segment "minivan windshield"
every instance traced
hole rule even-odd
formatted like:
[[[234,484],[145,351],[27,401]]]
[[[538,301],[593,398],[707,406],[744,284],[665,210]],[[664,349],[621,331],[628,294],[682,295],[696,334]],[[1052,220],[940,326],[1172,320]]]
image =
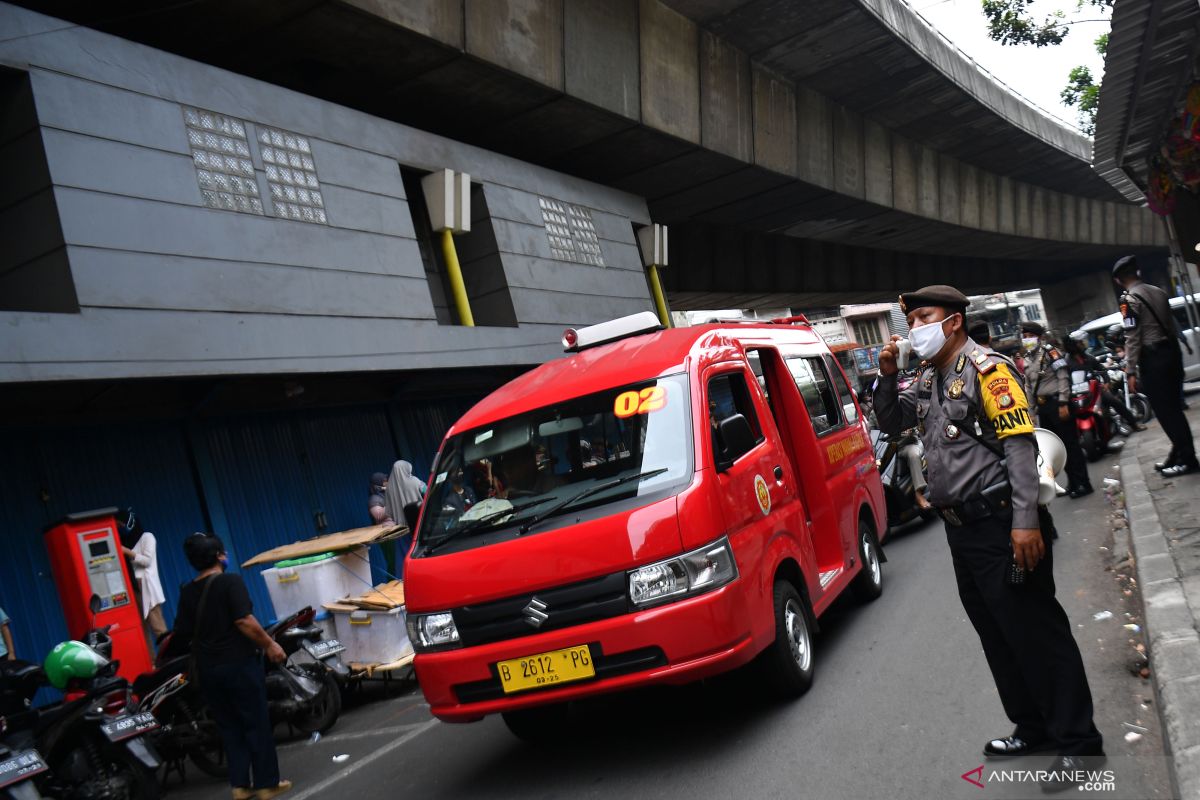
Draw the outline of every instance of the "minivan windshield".
[[[677,374],[602,391],[550,405],[453,436],[445,442],[436,462],[413,557],[435,555],[444,548],[458,550],[556,527],[556,518],[612,504],[641,505],[679,490],[691,479],[692,463],[689,392],[685,374]]]

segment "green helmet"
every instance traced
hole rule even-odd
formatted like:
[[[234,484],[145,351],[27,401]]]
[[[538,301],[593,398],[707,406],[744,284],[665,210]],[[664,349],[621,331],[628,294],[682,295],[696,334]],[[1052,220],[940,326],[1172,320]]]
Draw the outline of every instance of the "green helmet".
[[[50,684],[60,690],[65,689],[72,678],[89,679],[95,676],[110,661],[82,642],[70,640],[59,644],[46,656],[43,667]]]

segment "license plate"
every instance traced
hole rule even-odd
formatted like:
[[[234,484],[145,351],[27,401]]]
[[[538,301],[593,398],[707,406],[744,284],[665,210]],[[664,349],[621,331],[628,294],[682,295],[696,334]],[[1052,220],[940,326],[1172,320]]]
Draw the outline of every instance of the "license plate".
[[[303,647],[314,659],[320,660],[331,657],[345,651],[345,646],[335,639],[328,639],[315,642],[309,641],[304,642]]]
[[[498,662],[496,666],[504,693],[511,693],[595,677],[595,670],[588,645],[584,645]]]
[[[142,712],[135,714],[122,716],[101,725],[101,730],[110,741],[117,742],[128,739],[159,727],[157,720],[151,712]]]
[[[9,786],[46,771],[48,768],[44,761],[36,750],[27,750],[16,754],[0,762],[0,789]]]

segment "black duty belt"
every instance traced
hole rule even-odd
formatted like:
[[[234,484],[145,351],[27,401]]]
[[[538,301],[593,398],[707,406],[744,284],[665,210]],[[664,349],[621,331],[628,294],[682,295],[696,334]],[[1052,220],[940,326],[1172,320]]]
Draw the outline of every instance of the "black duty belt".
[[[937,511],[943,520],[953,527],[961,527],[990,518],[1011,515],[1011,486],[1006,483],[991,487],[959,503],[937,507]]]

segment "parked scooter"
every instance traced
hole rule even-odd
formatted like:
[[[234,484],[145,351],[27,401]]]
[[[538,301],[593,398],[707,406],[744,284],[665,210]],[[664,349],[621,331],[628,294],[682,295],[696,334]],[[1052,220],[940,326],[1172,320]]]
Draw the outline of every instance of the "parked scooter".
[[[38,791],[34,778],[48,771],[48,766],[36,749],[15,752],[6,745],[0,743],[0,796],[14,800],[39,800],[44,796]],[[7,721],[0,717],[0,735],[4,730]]]
[[[1140,424],[1147,424],[1153,417],[1153,411],[1148,397],[1140,392],[1130,392],[1128,378],[1124,370],[1124,365],[1114,363],[1112,366],[1106,364],[1109,391],[1124,402]]]
[[[153,800],[160,796],[156,772],[161,763],[144,736],[159,726],[152,714],[138,712],[134,706],[128,682],[115,675],[118,665],[81,641],[67,641],[57,646],[46,658],[45,668],[30,665],[13,670],[0,679],[5,727],[4,742],[10,749],[23,753],[35,749],[42,754],[49,769],[33,777],[41,794],[63,800]],[[67,693],[64,701],[35,708],[31,707],[32,697],[41,686],[49,684]]]
[[[1080,444],[1090,462],[1095,461],[1111,450],[1118,450],[1126,443],[1122,440],[1113,441],[1117,432],[1117,426],[1110,414],[1105,411],[1102,401],[1102,391],[1103,386],[1100,375],[1083,370],[1074,370],[1072,374],[1072,387],[1071,406],[1078,432]]]
[[[266,631],[282,648],[287,657],[280,665],[268,664],[266,677],[268,701],[272,722],[286,722],[293,727],[306,733],[325,732],[335,724],[341,709],[341,692],[339,684],[349,679],[349,670],[338,655],[346,649],[338,640],[324,638],[324,631],[314,623],[315,611],[309,606],[269,626]]]
[[[933,509],[922,509],[917,503],[914,483],[907,458],[900,457],[901,450],[910,445],[915,445],[921,454],[921,462],[924,470],[925,460],[923,445],[919,437],[912,430],[893,438],[877,428],[871,428],[870,435],[884,491],[888,515],[888,525],[892,527],[906,523],[916,518],[930,519],[937,514]],[[902,388],[912,381],[911,377],[906,376],[907,380],[901,379]]]

